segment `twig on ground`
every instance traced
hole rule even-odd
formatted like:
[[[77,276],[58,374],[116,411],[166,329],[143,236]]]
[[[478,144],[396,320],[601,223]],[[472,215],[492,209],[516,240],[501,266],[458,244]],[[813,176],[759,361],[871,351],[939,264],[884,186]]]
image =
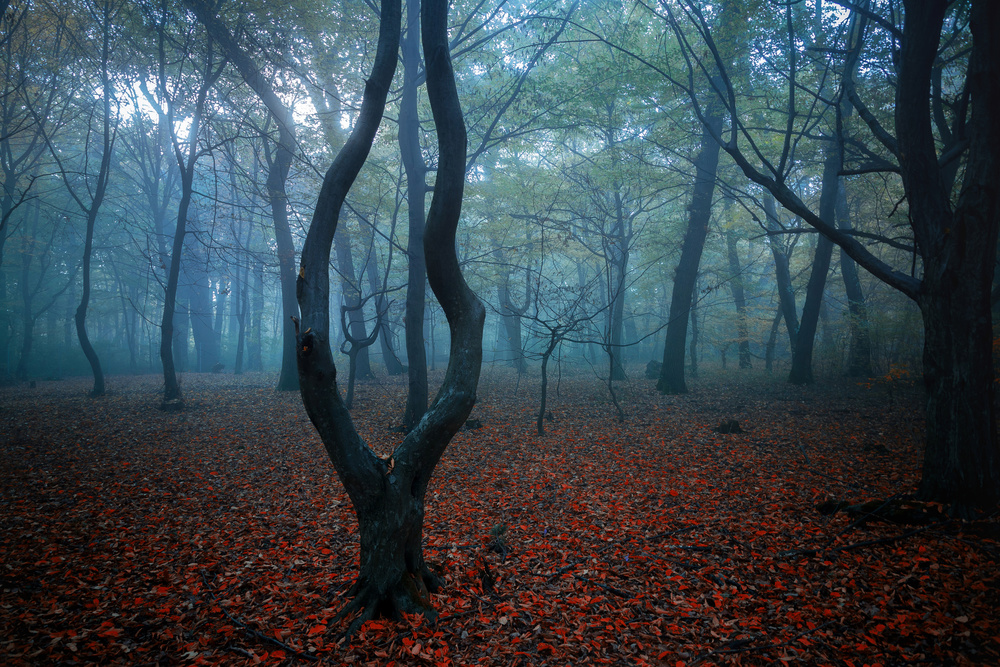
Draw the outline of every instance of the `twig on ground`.
[[[908,538],[912,536],[936,527],[940,527],[945,524],[936,523],[923,526],[898,535],[879,538],[837,547],[829,548],[805,549],[789,551],[778,554],[778,558],[786,558],[794,556],[816,556],[832,552],[848,551],[869,546],[891,543]]]
[[[794,642],[803,637],[809,634],[817,632],[835,623],[835,621],[829,621],[814,628],[808,629],[798,634],[790,640],[782,642],[775,642],[763,645],[746,645],[734,646],[712,650],[705,654],[697,656],[690,664],[692,667],[701,663],[715,655],[720,655],[762,651],[789,646]],[[738,640],[742,642],[748,640]]]
[[[624,598],[629,598],[630,596],[626,593],[614,587],[595,581],[588,577],[580,575],[574,574],[574,578],[599,587],[617,596]]]
[[[254,638],[277,646],[283,650],[287,651],[297,658],[303,660],[314,662],[319,661],[318,657],[303,653],[273,637],[268,636],[248,626],[246,623],[230,614],[221,604],[218,604],[219,608],[226,617],[235,625],[239,627],[248,635]],[[201,578],[213,602],[218,603],[218,599],[205,575],[204,571],[200,571]],[[229,649],[233,651],[235,647],[230,646]]]

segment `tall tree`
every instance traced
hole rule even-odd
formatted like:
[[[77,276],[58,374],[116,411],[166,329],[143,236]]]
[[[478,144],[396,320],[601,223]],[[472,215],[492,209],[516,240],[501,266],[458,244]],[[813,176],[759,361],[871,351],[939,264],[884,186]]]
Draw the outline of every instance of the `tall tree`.
[[[1000,4],[989,0],[951,3],[946,0],[904,0],[901,30],[890,18],[868,9],[874,25],[898,50],[894,54],[895,133],[865,99],[861,84],[847,79],[841,89],[867,126],[879,148],[890,156],[881,162],[901,174],[921,277],[900,271],[803,202],[786,183],[791,147],[803,134],[792,127],[797,115],[792,91],[797,85],[793,71],[789,77],[788,130],[777,162],[766,157],[763,144],[753,142],[753,129],[740,122],[740,93],[727,78],[716,94],[733,120],[728,132],[716,138],[749,178],[768,189],[778,201],[840,247],[863,268],[918,303],[924,324],[924,379],[927,392],[926,447],[919,494],[922,498],[949,504],[956,515],[971,516],[977,510],[993,511],[1000,500],[1000,450],[996,430],[992,349],[993,335],[990,296],[997,253],[997,233],[1000,223],[1000,125],[1000,42],[992,37],[1000,30]],[[933,83],[936,70],[946,65],[965,79],[959,97],[968,96],[968,104],[951,104],[950,113],[934,113],[939,108]],[[958,39],[941,40],[947,15],[967,8],[970,13],[970,31]],[[717,47],[706,22],[694,19],[715,67],[725,68],[727,61]],[[961,181],[953,165],[954,160],[962,160]]]
[[[735,232],[731,230],[726,232],[727,255],[728,265],[732,276],[729,282],[737,315],[737,326],[739,361],[739,368],[744,369],[752,368],[752,358],[750,346],[748,320],[743,274],[738,249],[738,240]]]
[[[225,22],[205,0],[185,0],[185,4],[192,10],[238,71],[242,78],[266,106],[278,129],[275,152],[265,151],[268,170],[266,185],[268,201],[271,209],[279,267],[279,279],[282,309],[282,362],[277,385],[278,390],[298,390],[295,354],[295,340],[292,318],[298,316],[298,306],[295,293],[294,244],[289,224],[287,180],[297,146],[295,123],[291,111],[279,98],[272,83],[273,77],[266,76],[255,61],[235,39]]]
[[[46,134],[46,142],[54,159],[58,165],[68,192],[86,217],[82,263],[82,279],[81,298],[74,317],[76,331],[81,348],[91,368],[94,380],[91,396],[102,396],[105,392],[105,379],[100,360],[89,338],[86,322],[91,295],[92,281],[91,272],[95,227],[108,188],[117,132],[117,110],[113,115],[111,107],[116,106],[111,73],[113,23],[121,6],[108,0],[101,0],[94,13],[99,24],[96,31],[100,41],[95,60],[98,71],[100,98],[86,102],[83,111],[87,119],[86,136],[82,166],[77,168],[84,182],[79,189],[65,166],[58,150]],[[91,156],[86,153],[91,146],[92,122],[96,116],[100,127],[100,142],[95,142],[99,147],[98,171],[91,175],[87,170]],[[93,97],[88,89],[87,95]]]
[[[788,381],[793,384],[803,385],[814,383],[812,363],[815,338],[823,301],[827,277],[832,260],[833,244],[826,236],[820,236],[817,240],[812,263],[800,320],[792,353],[792,361]],[[819,210],[820,216],[832,220],[834,215],[836,196],[839,185],[839,174],[841,162],[839,142],[833,142],[828,148],[823,170]]]
[[[766,190],[763,197],[763,207],[765,215],[764,229],[768,236],[768,245],[771,250],[775,268],[775,281],[779,302],[779,318],[785,322],[790,347],[794,350],[799,328],[798,314],[790,269],[791,254],[798,236],[784,234],[789,230],[781,225],[773,196]],[[790,237],[791,241],[783,240]]]
[[[870,377],[873,373],[870,327],[866,301],[856,262],[845,252],[841,249],[840,254],[841,271],[848,303],[850,337],[847,366],[847,375],[851,377]],[[837,223],[840,229],[848,233],[853,231],[845,185],[842,180],[837,196],[836,209]]]
[[[160,356],[164,375],[164,409],[183,409],[183,400],[174,360],[174,320],[181,266],[191,204],[194,193],[194,179],[197,160],[202,155],[201,134],[207,112],[206,105],[209,92],[224,70],[227,62],[216,63],[213,39],[209,36],[196,81],[195,100],[191,113],[187,141],[183,142],[176,134],[175,126],[178,101],[168,86],[168,33],[171,14],[164,6],[159,16],[154,18],[157,50],[156,93],[152,94],[146,89],[146,98],[169,130],[173,153],[180,175],[181,198],[179,202],[165,289],[163,313],[161,320]]]
[[[406,176],[406,195],[408,214],[408,242],[407,247],[408,273],[404,321],[408,372],[408,395],[403,417],[403,428],[413,429],[426,412],[429,394],[427,374],[427,362],[423,331],[426,293],[426,268],[423,249],[427,168],[421,151],[418,106],[418,89],[420,82],[420,10],[422,0],[407,0],[406,26],[402,39],[403,78],[399,116],[398,138],[401,158]]]
[[[692,191],[688,222],[681,248],[681,254],[674,276],[661,372],[657,385],[658,391],[668,394],[681,394],[687,392],[684,370],[685,348],[689,320],[693,318],[693,301],[701,257],[708,231],[720,153],[719,145],[713,136],[713,131],[717,134],[722,128],[722,116],[721,109],[706,111],[706,124],[702,135],[700,152],[694,161],[696,173]],[[692,359],[692,368],[696,368],[696,360]]]
[[[665,394],[681,394],[687,392],[684,370],[685,346],[689,320],[693,315],[692,310],[698,271],[708,231],[719,162],[720,146],[717,137],[722,130],[724,119],[724,107],[712,98],[704,110],[700,149],[694,161],[695,179],[692,187],[688,221],[674,278],[670,306],[670,317],[667,327],[661,372],[656,389]],[[727,53],[736,53],[733,42],[737,31],[742,25],[742,7],[739,0],[725,0],[716,20],[720,31],[720,42]],[[707,84],[712,87],[720,85],[720,70],[713,66],[709,71]]]
[[[439,167],[423,242],[430,284],[447,316],[452,333],[451,354],[443,385],[426,415],[387,459],[380,458],[362,441],[339,394],[329,335],[329,256],[340,213],[349,188],[366,160],[379,125],[397,61],[401,18],[400,0],[382,0],[378,43],[371,76],[367,81],[359,115],[350,136],[326,173],[303,249],[297,287],[302,315],[297,344],[302,399],[357,513],[361,543],[360,574],[352,590],[355,599],[340,612],[363,609],[351,629],[376,614],[430,611],[428,592],[442,583],[424,563],[422,548],[424,497],[432,472],[451,439],[474,406],[482,356],[481,343],[485,309],[464,282],[454,247],[465,179],[466,134],[449,54],[446,0],[425,0],[421,14],[428,90],[440,147]]]

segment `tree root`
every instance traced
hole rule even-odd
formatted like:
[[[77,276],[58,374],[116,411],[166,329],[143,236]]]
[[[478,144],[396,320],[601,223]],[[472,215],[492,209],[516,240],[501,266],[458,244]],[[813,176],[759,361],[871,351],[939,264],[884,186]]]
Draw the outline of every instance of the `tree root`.
[[[858,519],[862,523],[870,520],[905,525],[926,525],[948,521],[951,517],[945,511],[945,507],[938,503],[929,503],[915,500],[895,499],[891,498],[887,500],[873,500],[858,504],[830,499],[816,506],[817,511],[825,515],[843,512]]]
[[[345,595],[352,598],[330,620],[334,623],[351,618],[350,624],[340,637],[349,639],[358,631],[365,621],[377,618],[390,618],[397,621],[405,614],[420,614],[430,620],[436,619],[437,613],[431,604],[429,594],[439,590],[444,581],[424,565],[420,574],[406,572],[395,582],[383,590],[359,577]]]

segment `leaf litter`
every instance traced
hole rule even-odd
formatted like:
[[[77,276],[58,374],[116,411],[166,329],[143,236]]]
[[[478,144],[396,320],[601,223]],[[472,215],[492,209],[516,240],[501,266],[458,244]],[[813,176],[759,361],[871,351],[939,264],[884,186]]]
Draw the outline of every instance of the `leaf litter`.
[[[349,621],[332,622],[358,569],[357,522],[297,394],[275,392],[271,375],[185,375],[186,412],[158,412],[159,380],[152,377],[112,378],[113,394],[92,400],[82,379],[0,390],[0,662],[6,665],[60,664],[201,665],[357,664],[362,665],[754,665],[781,662],[807,665],[1000,664],[998,542],[950,520],[915,528],[816,512],[816,505],[833,498],[857,502],[910,495],[917,485],[921,457],[922,397],[917,386],[895,391],[890,404],[882,387],[838,380],[833,386],[800,389],[761,375],[739,380],[723,376],[696,381],[688,396],[660,396],[648,380],[634,380],[619,386],[627,417],[622,424],[594,376],[565,376],[550,390],[552,415],[543,438],[533,433],[538,384],[494,369],[485,373],[474,417],[482,427],[459,432],[436,470],[427,497],[424,552],[448,583],[432,600],[438,617],[370,620],[352,637],[343,636]],[[376,452],[388,456],[402,436],[395,429],[406,393],[403,380],[384,380],[359,387],[353,412],[363,435]],[[720,434],[717,426],[736,420],[741,430]]]

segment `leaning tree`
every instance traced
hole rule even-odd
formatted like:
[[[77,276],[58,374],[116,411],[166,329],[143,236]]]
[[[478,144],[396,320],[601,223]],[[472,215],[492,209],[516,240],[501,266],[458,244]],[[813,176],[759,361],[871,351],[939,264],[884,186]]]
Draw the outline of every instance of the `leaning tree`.
[[[447,317],[451,331],[450,359],[442,387],[427,412],[389,457],[380,457],[362,440],[338,391],[330,340],[329,293],[330,251],[341,207],[369,152],[381,119],[398,57],[401,14],[401,0],[382,0],[378,43],[372,73],[365,86],[361,108],[354,129],[326,173],[303,248],[297,286],[302,322],[296,322],[297,354],[301,395],[309,416],[320,436],[358,516],[360,539],[360,572],[351,592],[354,598],[339,614],[362,610],[350,630],[374,615],[395,615],[401,612],[432,612],[428,595],[442,583],[423,561],[422,544],[425,493],[433,470],[454,434],[459,430],[474,406],[481,365],[485,309],[464,281],[456,255],[456,229],[461,210],[465,176],[466,132],[452,69],[447,34],[448,0],[424,0],[421,15],[427,89],[438,137],[440,159],[424,237],[424,252],[429,282]]]

